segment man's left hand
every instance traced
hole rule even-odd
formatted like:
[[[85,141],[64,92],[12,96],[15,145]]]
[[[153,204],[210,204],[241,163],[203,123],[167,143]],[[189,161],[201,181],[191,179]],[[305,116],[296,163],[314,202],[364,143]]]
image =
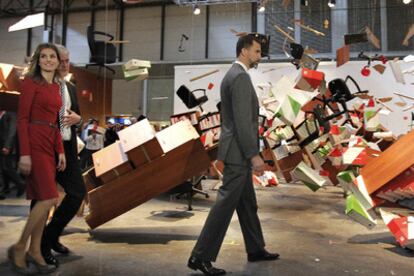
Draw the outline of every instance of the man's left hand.
[[[81,120],[81,116],[77,114],[77,113],[71,110],[67,110],[68,114],[63,117],[63,125],[66,127],[71,127],[73,125],[78,124]]]

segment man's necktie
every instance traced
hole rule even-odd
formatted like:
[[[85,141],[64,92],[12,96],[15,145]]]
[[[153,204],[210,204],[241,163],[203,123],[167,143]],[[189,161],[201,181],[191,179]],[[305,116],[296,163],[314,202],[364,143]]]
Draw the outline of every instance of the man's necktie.
[[[61,134],[63,134],[63,130],[64,126],[63,125],[63,121],[65,113],[65,85],[63,81],[61,82],[60,83],[60,92],[62,103],[62,105],[59,111],[59,128],[61,132]]]

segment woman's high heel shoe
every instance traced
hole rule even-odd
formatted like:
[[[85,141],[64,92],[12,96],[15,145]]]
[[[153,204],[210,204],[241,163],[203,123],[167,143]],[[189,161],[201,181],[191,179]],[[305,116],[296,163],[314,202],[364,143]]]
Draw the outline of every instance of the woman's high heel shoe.
[[[26,253],[26,260],[28,263],[32,263],[36,268],[38,273],[41,274],[48,274],[54,272],[56,269],[56,267],[51,265],[46,264],[44,265],[40,264],[28,253]]]
[[[10,246],[7,251],[8,258],[11,263],[13,271],[14,271],[19,274],[24,275],[30,275],[32,274],[30,270],[26,267],[21,267],[17,265],[14,261],[14,246]]]

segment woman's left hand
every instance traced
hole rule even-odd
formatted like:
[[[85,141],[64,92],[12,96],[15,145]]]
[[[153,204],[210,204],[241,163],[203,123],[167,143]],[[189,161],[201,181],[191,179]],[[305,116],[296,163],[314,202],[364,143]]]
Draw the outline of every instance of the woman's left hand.
[[[66,167],[66,160],[65,155],[66,154],[62,153],[58,155],[58,161],[57,170],[60,171],[64,171]]]

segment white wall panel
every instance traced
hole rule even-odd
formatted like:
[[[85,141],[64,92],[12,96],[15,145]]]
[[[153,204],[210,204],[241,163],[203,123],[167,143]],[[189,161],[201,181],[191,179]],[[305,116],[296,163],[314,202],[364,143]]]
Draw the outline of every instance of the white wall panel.
[[[100,11],[97,11],[95,16],[95,29],[96,31],[100,31],[113,35],[115,40],[119,39],[119,32],[118,34],[119,24],[118,22],[119,18],[119,12],[115,10],[104,10]],[[108,39],[104,36],[97,36],[97,38],[102,39]]]
[[[66,45],[70,53],[71,62],[76,63],[89,63],[89,49],[87,41],[86,30],[87,27],[90,23],[90,12],[83,12],[81,13],[70,13],[68,19],[68,24],[66,41]],[[57,36],[61,38],[61,19],[58,20]]]
[[[23,30],[9,33],[8,30],[9,26],[13,24],[18,22],[21,18],[2,18],[0,21],[0,62],[21,65],[24,63],[24,58],[26,54],[27,36],[27,30]],[[43,29],[42,27],[38,27],[39,29]]]
[[[205,54],[206,8],[201,6],[201,14],[197,16],[193,15],[191,7],[183,7],[172,5],[166,7],[165,34],[164,60],[169,61],[174,61],[197,60],[204,59]],[[189,40],[185,41],[185,52],[179,52],[178,50],[182,33],[189,37]]]
[[[142,114],[142,81],[130,81],[130,82],[123,80],[113,80],[112,99],[112,115],[129,114],[134,114],[132,115]]]
[[[238,37],[231,33],[229,29],[234,29],[240,32],[251,32],[251,3],[246,4],[226,5],[214,5],[210,6],[210,17],[209,40],[209,59],[235,59],[236,54],[235,51]]]
[[[124,35],[124,39],[131,42],[123,45],[123,60],[126,61],[133,58],[155,61],[159,61],[160,59],[161,20],[161,7],[145,7],[147,8],[126,9],[125,12]]]
[[[44,27],[43,26],[41,27],[37,27],[32,29],[32,42],[31,46],[32,52],[34,52],[37,46],[42,43],[47,41],[48,40],[44,41],[43,40]]]

